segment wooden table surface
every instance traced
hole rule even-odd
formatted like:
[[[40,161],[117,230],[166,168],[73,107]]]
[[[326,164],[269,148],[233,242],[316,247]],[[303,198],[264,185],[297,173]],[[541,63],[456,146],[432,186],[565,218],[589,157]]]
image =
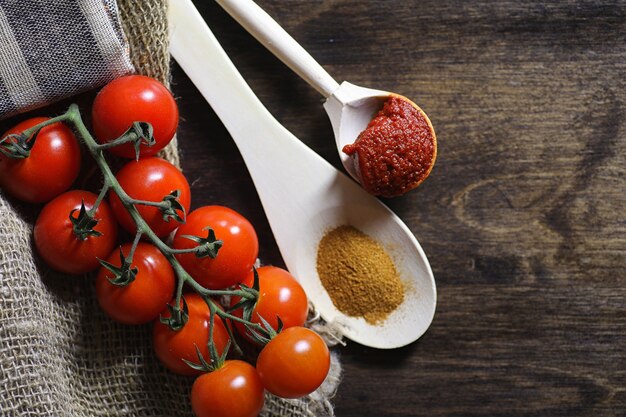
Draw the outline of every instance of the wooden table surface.
[[[420,340],[402,349],[382,352],[352,343],[340,349],[344,378],[334,402],[337,416],[618,416],[626,412],[626,146],[624,115],[626,64],[626,2],[575,2],[419,0],[362,1],[261,0],[257,1],[294,36],[338,81],[347,80],[356,84],[398,92],[413,99],[430,115],[439,139],[439,157],[430,178],[416,190],[403,197],[384,201],[405,221],[418,238],[430,260],[438,288],[438,306],[432,326]],[[213,203],[231,206],[252,220],[261,238],[260,256],[265,263],[283,264],[252,182],[230,136],[183,72],[175,65],[173,90],[179,101],[182,119],[179,134],[184,170],[193,182],[194,206]],[[329,121],[322,107],[322,97],[263,48],[213,2],[197,1],[197,5],[228,53],[265,105],[287,128],[336,167],[340,166]]]

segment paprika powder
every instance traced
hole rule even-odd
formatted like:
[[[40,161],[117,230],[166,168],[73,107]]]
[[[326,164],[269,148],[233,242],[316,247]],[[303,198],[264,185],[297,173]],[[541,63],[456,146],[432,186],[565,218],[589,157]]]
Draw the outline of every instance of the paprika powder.
[[[317,257],[317,270],[321,281],[336,308],[345,314],[350,316],[363,317],[369,324],[378,324],[385,320],[389,314],[397,308],[404,300],[404,286],[390,256],[379,243],[364,233],[351,226],[344,225],[330,231],[319,242]]]

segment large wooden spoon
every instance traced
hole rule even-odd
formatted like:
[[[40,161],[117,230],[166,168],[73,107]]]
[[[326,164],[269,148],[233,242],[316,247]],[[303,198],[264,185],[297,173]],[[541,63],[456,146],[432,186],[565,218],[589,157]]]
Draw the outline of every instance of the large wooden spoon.
[[[347,337],[365,345],[380,348],[393,348],[403,346],[415,340],[425,332],[433,319],[436,302],[436,290],[434,278],[428,261],[415,236],[397,216],[376,198],[369,194],[305,145],[279,123],[261,103],[234,66],[190,0],[174,0],[170,3],[171,53],[205,98],[222,121],[240,150],[256,188],[285,263],[293,275],[298,278],[309,298],[326,321],[340,326]],[[318,244],[326,232],[339,226],[352,225],[374,238],[389,252],[408,291],[402,304],[380,325],[372,325],[362,318],[345,315],[334,306],[317,273],[316,262]]]

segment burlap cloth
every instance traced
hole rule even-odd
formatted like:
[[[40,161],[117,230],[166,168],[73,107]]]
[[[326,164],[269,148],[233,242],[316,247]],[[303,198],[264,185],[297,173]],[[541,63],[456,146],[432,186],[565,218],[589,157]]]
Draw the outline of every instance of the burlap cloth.
[[[0,193],[0,416],[192,416],[189,399],[192,379],[172,374],[159,364],[152,351],[150,326],[126,326],[117,324],[104,315],[97,304],[92,277],[77,277],[63,276],[47,270],[33,253],[31,242],[32,224],[16,213],[14,205]],[[165,0],[120,0],[119,5],[124,27],[130,44],[131,58],[138,71],[155,77],[165,82],[169,81],[169,57]],[[330,375],[322,387],[308,398],[286,401],[267,394],[263,416],[317,416],[334,415],[330,400],[338,384],[340,366],[337,357],[333,355]],[[178,164],[178,153],[175,142],[164,151],[163,156]]]

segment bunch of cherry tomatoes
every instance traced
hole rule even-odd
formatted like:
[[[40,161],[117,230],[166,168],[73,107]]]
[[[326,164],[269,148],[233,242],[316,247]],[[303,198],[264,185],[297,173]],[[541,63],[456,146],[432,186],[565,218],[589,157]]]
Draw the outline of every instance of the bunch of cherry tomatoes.
[[[178,124],[178,108],[168,89],[152,78],[135,75],[120,78],[105,86],[96,97],[92,110],[92,123],[96,142],[76,117],[34,118],[18,124],[0,137],[0,188],[16,199],[33,203],[45,203],[34,226],[34,242],[40,256],[52,269],[69,274],[82,274],[99,269],[95,284],[99,305],[113,320],[130,325],[153,323],[153,342],[155,354],[165,367],[178,374],[199,376],[192,386],[191,405],[196,416],[256,416],[263,407],[265,390],[284,398],[297,398],[313,392],[324,380],[329,370],[330,358],[327,346],[317,334],[303,326],[307,316],[308,301],[304,290],[286,270],[270,266],[254,268],[259,249],[256,232],[248,220],[234,210],[221,206],[204,206],[190,212],[191,194],[188,180],[173,164],[153,156],[172,139]],[[130,160],[103,187],[99,195],[83,190],[70,190],[80,172],[81,153],[76,131],[106,176],[110,170],[102,156],[107,152]],[[258,358],[246,358],[239,345],[255,345]],[[118,245],[118,225],[134,238]],[[240,359],[233,358],[231,345],[236,346]]]

